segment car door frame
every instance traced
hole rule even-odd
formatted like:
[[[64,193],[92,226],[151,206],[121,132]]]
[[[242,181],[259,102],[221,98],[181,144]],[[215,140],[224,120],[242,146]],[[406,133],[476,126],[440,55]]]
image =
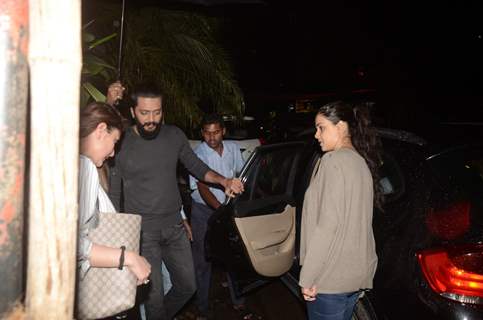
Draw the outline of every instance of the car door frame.
[[[235,222],[237,218],[247,218],[273,215],[282,212],[288,205],[293,207],[294,217],[293,223],[294,233],[296,228],[295,223],[296,205],[295,201],[294,188],[297,172],[300,167],[298,163],[302,151],[307,144],[302,141],[295,141],[257,147],[246,163],[240,175],[240,179],[246,184],[248,192],[253,192],[248,196],[249,200],[240,200],[240,197],[229,199],[217,210],[213,214],[208,224],[208,230],[205,244],[208,256],[214,260],[222,261],[226,269],[230,272],[236,295],[241,295],[268,282],[275,278],[263,276],[255,272],[256,269],[250,259],[250,255]],[[288,174],[284,194],[252,200],[254,185],[258,181],[260,167],[258,159],[268,153],[286,148],[292,148],[296,149]],[[257,170],[252,180],[248,180],[253,170]],[[291,257],[291,264],[295,260]],[[220,242],[220,237],[225,239]],[[295,247],[293,255],[295,257]]]

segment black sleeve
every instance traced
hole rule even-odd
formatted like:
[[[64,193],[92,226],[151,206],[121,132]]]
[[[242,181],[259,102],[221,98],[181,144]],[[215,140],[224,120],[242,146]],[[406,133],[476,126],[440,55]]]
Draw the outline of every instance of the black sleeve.
[[[121,171],[120,166],[116,157],[112,162],[112,166],[110,167],[109,174],[109,190],[108,194],[116,210],[119,212],[121,211],[121,205],[122,183],[122,175]]]
[[[179,159],[188,171],[199,180],[203,180],[207,172],[211,169],[201,160],[198,157],[191,148],[189,144],[188,140],[185,134],[179,129],[177,129],[177,138],[181,141],[181,146],[179,155]]]

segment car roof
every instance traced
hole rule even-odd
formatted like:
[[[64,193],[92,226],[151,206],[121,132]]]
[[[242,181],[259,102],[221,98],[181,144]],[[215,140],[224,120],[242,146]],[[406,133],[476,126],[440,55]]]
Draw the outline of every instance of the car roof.
[[[427,144],[426,140],[413,133],[406,131],[397,129],[385,128],[376,127],[375,129],[378,136],[385,139],[389,139],[394,140],[401,141],[421,146],[425,146]],[[315,128],[307,128],[297,134],[297,139],[304,139],[308,137],[308,136],[312,137],[315,133]]]
[[[396,129],[385,128],[381,128],[377,127],[375,129],[378,136],[382,138],[395,140],[417,145],[420,146],[427,146],[427,141],[414,133],[402,130]]]
[[[431,132],[424,138],[415,133],[403,130],[397,129],[377,127],[375,129],[378,136],[383,139],[404,142],[419,147],[422,152],[424,157],[428,160],[443,154],[460,150],[462,151],[467,149],[476,148],[483,149],[483,124],[467,123],[445,123],[440,127],[433,127],[426,132]],[[311,127],[299,132],[296,137],[297,140],[305,140],[314,136],[316,129]],[[456,134],[453,130],[456,130]]]
[[[477,147],[481,147],[483,142],[483,123],[473,122],[443,122],[430,127],[425,130],[425,138],[428,142],[428,157],[443,153],[447,151],[454,150],[460,148]]]

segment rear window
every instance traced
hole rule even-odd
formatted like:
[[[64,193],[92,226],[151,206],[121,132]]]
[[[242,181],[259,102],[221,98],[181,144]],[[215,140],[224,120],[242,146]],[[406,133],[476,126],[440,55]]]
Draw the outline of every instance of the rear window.
[[[426,224],[430,233],[437,238],[445,240],[479,241],[482,237],[481,231],[483,227],[483,150],[479,147],[453,150],[430,158],[429,163],[434,177],[434,186],[431,190],[431,196],[429,210],[426,217]]]
[[[438,183],[448,192],[454,197],[465,198],[476,196],[483,197],[483,147],[477,148],[470,148],[458,149],[435,156],[429,160]]]

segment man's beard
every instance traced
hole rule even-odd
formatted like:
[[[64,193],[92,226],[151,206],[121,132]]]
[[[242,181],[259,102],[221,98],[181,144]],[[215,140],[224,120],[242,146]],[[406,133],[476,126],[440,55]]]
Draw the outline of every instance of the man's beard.
[[[147,122],[143,124],[140,123],[137,118],[135,118],[135,122],[137,130],[139,134],[143,139],[147,140],[151,140],[155,139],[158,135],[160,131],[161,126],[160,123],[156,122]],[[150,131],[149,131],[144,128],[150,125],[155,125],[155,126],[154,130]]]

